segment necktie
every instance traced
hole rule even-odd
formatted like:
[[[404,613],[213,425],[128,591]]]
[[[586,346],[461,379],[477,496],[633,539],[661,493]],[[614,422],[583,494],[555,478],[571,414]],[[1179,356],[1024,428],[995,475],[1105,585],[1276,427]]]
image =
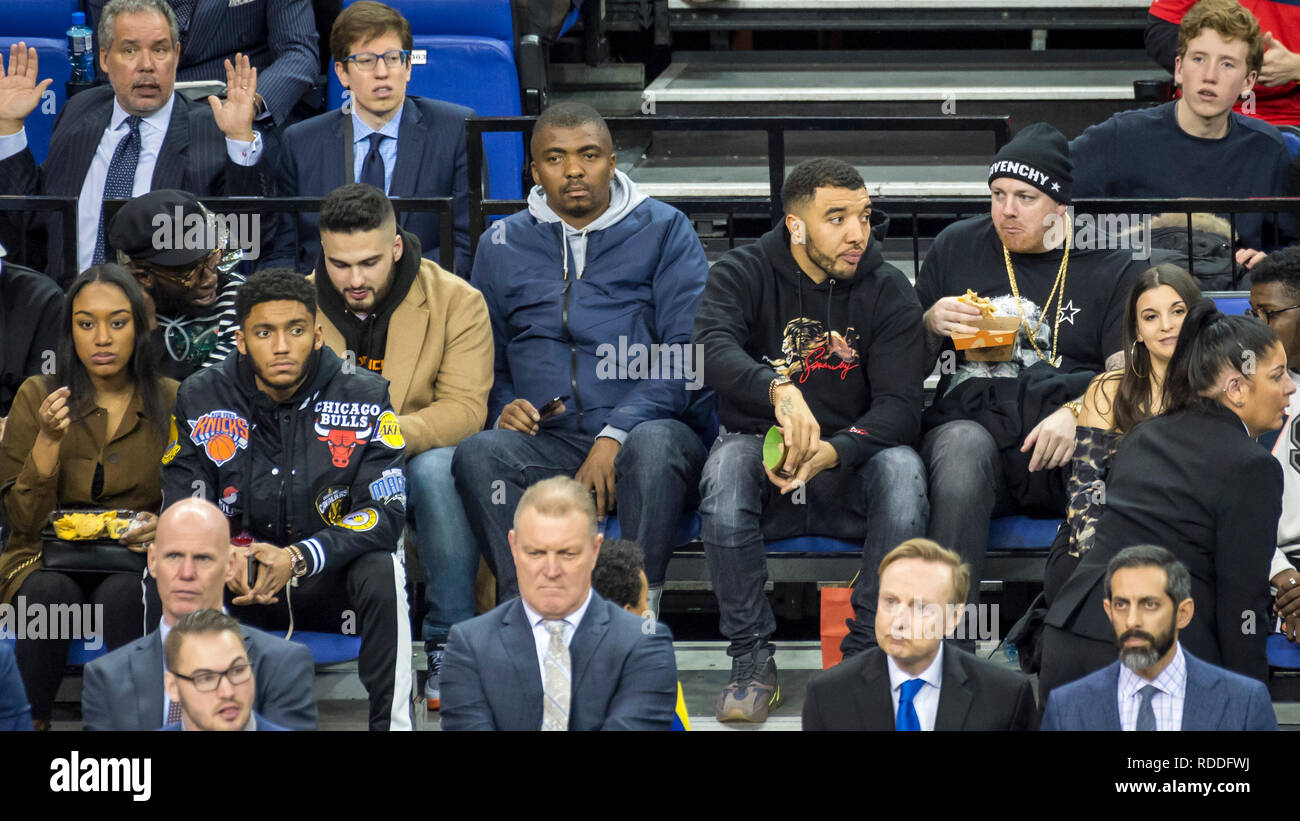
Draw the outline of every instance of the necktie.
[[[1152,685],[1147,685],[1138,690],[1142,700],[1138,710],[1135,731],[1156,731],[1157,727],[1152,702],[1153,697],[1160,691]]]
[[[381,191],[386,191],[385,181],[386,171],[384,160],[379,149],[381,144],[385,138],[381,133],[375,132],[368,136],[370,148],[363,162],[360,181],[362,183],[374,186]]]
[[[542,622],[550,634],[550,639],[544,661],[544,702],[542,731],[567,731],[569,726],[570,692],[570,652],[563,640],[563,632],[565,624],[564,620],[549,620]]]
[[[103,199],[132,199],[136,172],[141,148],[140,125],[142,121],[140,117],[130,116],[125,120],[130,132],[120,140],[110,161],[103,194]],[[105,224],[102,202],[93,263],[100,264],[105,261]]]
[[[175,701],[170,701],[168,709],[167,719],[166,723],[171,724],[181,721],[181,706],[179,702]]]
[[[921,726],[914,705],[913,700],[925,683],[923,679],[915,678],[904,682],[900,687],[900,694],[895,727],[896,731],[921,731]]]

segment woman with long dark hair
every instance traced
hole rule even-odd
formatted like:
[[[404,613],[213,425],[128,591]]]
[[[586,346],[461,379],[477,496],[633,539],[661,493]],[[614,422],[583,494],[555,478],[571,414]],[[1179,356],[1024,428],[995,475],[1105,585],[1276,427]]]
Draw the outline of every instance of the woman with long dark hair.
[[[1184,649],[1203,660],[1264,681],[1268,672],[1264,641],[1271,618],[1267,577],[1281,511],[1282,467],[1253,438],[1280,427],[1295,386],[1288,373],[1286,354],[1272,329],[1252,317],[1222,315],[1208,299],[1191,308],[1185,319],[1164,382],[1165,413],[1132,426],[1116,451],[1104,489],[1105,507],[1096,524],[1093,544],[1051,602],[1044,629],[1040,695],[1045,699],[1050,690],[1114,662],[1116,635],[1102,608],[1104,571],[1110,559],[1122,549],[1138,543],[1167,547],[1191,572],[1195,616],[1178,637]],[[1172,638],[1168,632],[1154,638],[1157,645]]]
[[[98,636],[111,650],[145,633],[142,576],[138,573],[43,569],[43,531],[56,508],[98,508],[139,511],[139,521],[119,541],[125,548],[143,553],[152,539],[161,502],[159,462],[168,443],[170,414],[178,384],[157,376],[149,344],[147,305],[139,285],[123,267],[109,264],[89,268],[72,283],[64,301],[54,375],[29,377],[18,390],[0,447],[0,491],[10,535],[0,557],[0,601],[45,611],[48,637],[19,636],[15,649],[37,729],[48,728],[52,704],[63,674],[70,639],[51,616],[55,606],[75,605],[91,619],[81,619],[81,637]]]
[[[1043,584],[1049,603],[1092,545],[1096,522],[1103,508],[1104,490],[1112,458],[1125,432],[1165,410],[1165,377],[1187,312],[1203,299],[1195,278],[1176,265],[1162,263],[1143,272],[1135,281],[1128,297],[1124,319],[1125,369],[1100,373],[1090,385],[1077,418],[1076,441],[1068,487],[1068,512],[1048,559]]]

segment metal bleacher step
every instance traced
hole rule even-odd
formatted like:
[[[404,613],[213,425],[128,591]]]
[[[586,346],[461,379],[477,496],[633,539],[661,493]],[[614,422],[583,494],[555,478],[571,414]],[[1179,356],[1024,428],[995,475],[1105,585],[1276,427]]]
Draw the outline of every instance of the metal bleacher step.
[[[1054,122],[1069,138],[1111,114],[1134,106],[1134,80],[1168,80],[1168,74],[1151,63],[1144,51],[1100,50],[1012,51],[1014,50],[955,51],[677,52],[673,63],[643,91],[643,110],[656,114],[874,114],[900,116],[943,115],[1011,115],[1016,127],[1039,120]]]
[[[916,28],[944,28],[975,24],[993,28],[1092,28],[1101,29],[1142,27],[1149,0],[944,0],[668,0],[667,9],[674,29],[708,29],[712,28],[798,26],[800,18],[812,18],[815,23],[836,23],[855,29]]]

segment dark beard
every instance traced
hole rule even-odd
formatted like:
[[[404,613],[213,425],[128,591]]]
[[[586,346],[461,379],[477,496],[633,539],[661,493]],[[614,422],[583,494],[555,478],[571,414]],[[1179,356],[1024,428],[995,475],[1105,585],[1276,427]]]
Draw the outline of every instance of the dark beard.
[[[1175,613],[1167,630],[1158,637],[1137,629],[1126,631],[1116,640],[1120,662],[1135,672],[1147,669],[1157,663],[1172,647],[1176,639],[1174,624]],[[1124,643],[1131,638],[1144,638],[1150,643],[1145,647],[1127,647]]]
[[[829,278],[840,280],[851,278],[856,272],[845,274],[837,274],[834,269],[836,264],[837,258],[824,254],[810,239],[806,246],[806,252],[809,260],[821,270]]]

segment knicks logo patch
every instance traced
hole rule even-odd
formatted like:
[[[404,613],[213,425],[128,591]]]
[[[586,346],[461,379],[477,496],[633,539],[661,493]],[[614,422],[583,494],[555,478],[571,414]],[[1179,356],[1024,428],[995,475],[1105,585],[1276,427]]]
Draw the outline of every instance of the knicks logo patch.
[[[396,415],[391,411],[386,411],[380,415],[376,432],[374,437],[391,449],[402,449],[406,445]]]
[[[208,457],[219,467],[234,458],[238,450],[248,448],[250,427],[247,420],[232,411],[224,410],[216,410],[204,414],[195,420],[188,420],[191,427],[190,439],[195,445],[203,447]]]
[[[378,513],[374,508],[366,507],[345,516],[338,522],[338,526],[357,532],[365,532],[371,530],[378,522]]]
[[[175,416],[173,414],[170,421],[170,426],[168,444],[161,458],[161,463],[166,466],[173,460],[180,450],[178,428]]]

